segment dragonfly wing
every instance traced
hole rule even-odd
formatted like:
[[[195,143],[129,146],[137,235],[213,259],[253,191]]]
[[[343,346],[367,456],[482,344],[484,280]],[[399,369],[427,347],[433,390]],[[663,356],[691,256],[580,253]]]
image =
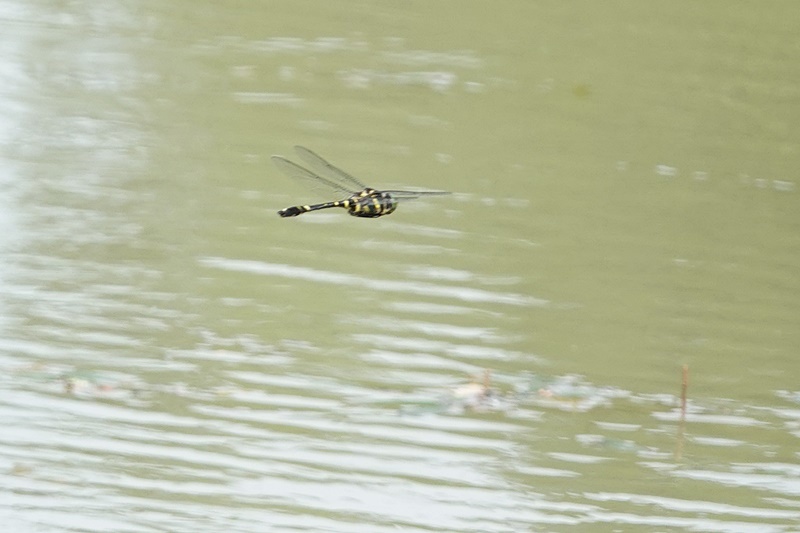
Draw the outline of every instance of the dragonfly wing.
[[[436,196],[452,194],[451,192],[447,191],[416,191],[394,190],[385,190],[381,192],[389,193],[393,197],[399,200],[417,199],[417,198],[429,196]]]
[[[294,146],[295,150],[302,159],[313,168],[340,183],[352,192],[357,192],[367,188],[362,182],[353,176],[328,162],[328,161],[309,149],[302,146]]]
[[[286,175],[298,181],[303,182],[307,186],[327,197],[331,192],[335,192],[339,195],[348,196],[352,195],[353,191],[338,183],[318,175],[303,167],[281,156],[273,155],[271,158],[274,164]]]

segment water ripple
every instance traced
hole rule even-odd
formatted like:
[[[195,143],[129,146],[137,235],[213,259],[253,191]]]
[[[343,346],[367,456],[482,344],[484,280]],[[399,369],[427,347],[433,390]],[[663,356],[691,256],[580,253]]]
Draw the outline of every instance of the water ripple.
[[[315,269],[307,267],[248,260],[240,260],[217,257],[204,257],[199,259],[199,263],[206,267],[268,276],[272,276],[363,288],[375,291],[395,292],[455,299],[472,302],[487,303],[495,303],[522,306],[544,307],[550,303],[546,300],[513,293],[502,293],[467,287],[449,286],[418,282],[373,279],[349,274]]]

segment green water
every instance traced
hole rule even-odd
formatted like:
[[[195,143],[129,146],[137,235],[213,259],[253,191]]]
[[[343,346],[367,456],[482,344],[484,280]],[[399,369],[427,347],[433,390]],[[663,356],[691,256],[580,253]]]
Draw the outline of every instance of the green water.
[[[798,206],[800,11],[794,3],[690,2],[655,3],[451,2],[309,2],[11,3],[0,9],[3,88],[0,92],[0,361],[4,431],[0,433],[0,524],[13,531],[586,531],[793,531],[799,521],[797,476],[800,210]],[[290,155],[294,144],[306,145],[376,189],[446,189],[454,195],[402,203],[393,215],[369,221],[333,209],[281,220],[278,209],[323,199],[277,172],[268,156]],[[689,372],[687,418],[680,424],[681,368]],[[490,369],[493,397],[468,397]]]

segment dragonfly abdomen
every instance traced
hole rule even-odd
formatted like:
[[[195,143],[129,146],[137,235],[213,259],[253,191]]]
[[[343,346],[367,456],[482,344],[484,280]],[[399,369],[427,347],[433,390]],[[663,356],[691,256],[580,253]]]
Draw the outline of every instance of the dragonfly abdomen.
[[[311,205],[302,205],[294,206],[278,211],[279,216],[286,218],[287,217],[294,217],[307,212],[336,207],[343,207],[347,208],[349,203],[347,199],[344,201],[340,201]]]

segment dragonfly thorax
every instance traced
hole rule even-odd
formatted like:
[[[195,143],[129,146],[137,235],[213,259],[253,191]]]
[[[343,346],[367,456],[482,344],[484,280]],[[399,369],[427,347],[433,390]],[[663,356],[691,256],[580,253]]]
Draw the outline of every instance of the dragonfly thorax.
[[[350,215],[359,217],[374,218],[389,214],[395,211],[397,207],[397,202],[390,193],[380,191],[370,188],[366,188],[359,193],[352,196],[346,200],[346,207]]]

